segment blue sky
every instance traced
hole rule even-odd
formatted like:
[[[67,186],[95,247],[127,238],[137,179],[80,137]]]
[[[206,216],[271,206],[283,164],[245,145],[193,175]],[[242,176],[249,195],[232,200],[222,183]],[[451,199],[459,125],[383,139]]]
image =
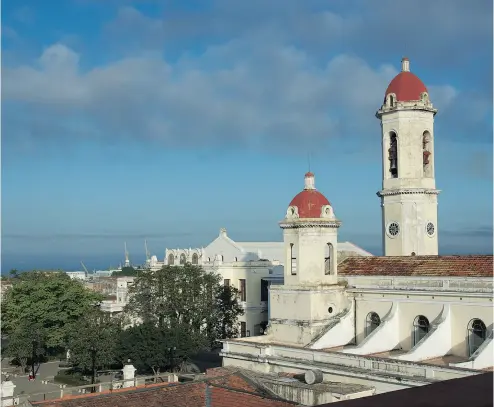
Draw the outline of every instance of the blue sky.
[[[124,240],[134,261],[143,261],[145,236],[152,252],[162,259],[165,247],[206,246],[224,226],[234,240],[280,240],[278,223],[292,197],[301,190],[309,154],[318,189],[326,195],[343,223],[339,235],[379,255],[381,248],[381,209],[376,193],[381,187],[380,124],[374,116],[388,83],[399,70],[402,55],[410,58],[411,68],[427,85],[438,112],[435,123],[436,178],[439,190],[439,236],[441,253],[492,253],[492,2],[451,0],[425,1],[381,0],[378,8],[370,1],[221,0],[195,1],[53,0],[49,1],[2,1],[2,269],[42,267],[78,268],[81,259],[91,267],[107,267],[122,260]]]

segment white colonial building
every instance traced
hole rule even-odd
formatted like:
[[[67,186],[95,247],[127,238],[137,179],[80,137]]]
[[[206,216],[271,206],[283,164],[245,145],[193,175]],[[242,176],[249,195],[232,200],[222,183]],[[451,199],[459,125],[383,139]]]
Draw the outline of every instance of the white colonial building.
[[[383,154],[383,178],[381,191],[384,256],[347,257],[340,262],[335,258],[335,247],[339,247],[337,236],[341,223],[327,199],[315,189],[313,173],[305,174],[305,189],[292,200],[280,225],[284,235],[283,250],[284,272],[282,284],[271,286],[269,294],[270,310],[269,323],[266,335],[224,341],[222,353],[224,366],[236,366],[263,372],[282,372],[301,373],[317,367],[326,381],[372,385],[378,393],[431,383],[435,381],[477,374],[493,367],[493,256],[438,256],[437,190],[434,175],[434,138],[433,119],[437,111],[432,105],[426,88],[419,78],[410,72],[408,59],[402,59],[402,72],[393,79],[385,93],[384,102],[376,115],[381,121]]]
[[[225,228],[221,228],[218,237],[205,247],[193,249],[166,249],[165,264],[179,266],[189,263],[202,266],[205,270],[219,273],[223,280],[224,284],[236,287],[240,292],[240,299],[245,312],[239,319],[241,337],[260,335],[268,321],[268,287],[272,284],[281,283],[283,279],[283,266],[286,262],[284,246],[284,242],[236,242],[229,237]],[[350,256],[372,256],[372,254],[349,242],[333,242],[337,248],[340,259]]]

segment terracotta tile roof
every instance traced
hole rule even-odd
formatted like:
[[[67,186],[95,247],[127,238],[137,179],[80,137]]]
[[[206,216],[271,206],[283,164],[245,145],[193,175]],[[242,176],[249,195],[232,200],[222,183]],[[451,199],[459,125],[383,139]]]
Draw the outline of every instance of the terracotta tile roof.
[[[341,262],[338,266],[338,273],[342,276],[358,275],[369,276],[375,275],[414,276],[439,276],[462,277],[493,277],[493,255],[468,255],[462,256],[458,256],[384,256],[362,257],[350,257]]]
[[[213,386],[211,388],[211,407],[293,407],[296,403],[267,398],[255,394],[229,390],[227,389]]]
[[[214,372],[210,369],[211,378],[206,375],[205,380],[180,384],[179,383],[150,385],[118,390],[110,392],[71,396],[57,400],[32,403],[33,406],[48,407],[151,407],[205,407],[208,397],[211,401],[210,407],[228,407],[232,406],[239,407],[255,406],[264,407],[292,407],[295,403],[281,400],[268,394],[265,390],[251,382],[240,373],[230,370]]]

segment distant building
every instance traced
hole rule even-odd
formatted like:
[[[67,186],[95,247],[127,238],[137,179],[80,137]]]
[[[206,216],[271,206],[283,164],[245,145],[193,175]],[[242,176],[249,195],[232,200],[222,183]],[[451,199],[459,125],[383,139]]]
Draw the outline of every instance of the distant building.
[[[85,281],[87,278],[87,273],[84,271],[66,271],[65,273],[72,279],[77,279],[83,281]]]
[[[165,249],[166,256],[164,261],[165,265],[182,266],[187,263],[199,265],[208,271],[213,271],[220,274],[225,285],[231,285],[239,289],[241,302],[246,313],[239,318],[240,328],[240,336],[245,337],[259,335],[263,332],[268,320],[268,288],[270,284],[276,284],[282,281],[283,271],[286,260],[283,242],[236,242],[227,235],[226,229],[222,228],[217,238],[203,248],[175,249]],[[372,254],[349,242],[338,242],[337,247],[337,255],[340,260],[349,256],[372,256]]]
[[[117,315],[124,311],[124,307],[128,304],[129,295],[128,291],[133,282],[136,277],[118,277],[114,278],[115,284],[111,286],[114,293],[111,298],[104,300],[101,305],[101,309],[102,311],[110,313],[110,315]]]
[[[2,302],[8,289],[12,288],[12,284],[9,279],[4,278],[0,278],[0,302]]]

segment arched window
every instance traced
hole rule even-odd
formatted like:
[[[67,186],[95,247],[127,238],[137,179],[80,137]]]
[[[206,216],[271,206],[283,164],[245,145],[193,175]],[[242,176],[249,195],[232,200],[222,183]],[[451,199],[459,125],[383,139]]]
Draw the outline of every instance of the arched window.
[[[186,257],[184,253],[183,252],[180,256],[180,264],[183,265],[186,263]]]
[[[331,243],[327,243],[325,249],[325,274],[328,275],[333,274],[333,269],[332,265],[333,261],[333,246]]]
[[[198,263],[198,257],[197,253],[193,253],[192,258],[192,264],[197,265]]]
[[[392,178],[398,178],[398,153],[397,138],[396,133],[392,132],[390,132],[390,147],[388,150],[388,156],[390,163],[389,169]]]
[[[221,256],[221,260],[223,263],[224,259],[224,257],[222,254]]]
[[[297,273],[297,260],[293,242],[290,245],[290,256],[291,260],[290,265],[291,275],[296,275]]]
[[[174,256],[173,254],[169,254],[168,259],[168,265],[174,265]]]
[[[236,257],[234,257],[234,261],[237,262],[238,260],[238,258]]]
[[[426,177],[430,178],[433,176],[432,171],[432,159],[431,154],[432,156],[431,149],[431,137],[430,132],[426,131],[423,134],[422,142],[423,152],[423,171],[424,177]]]
[[[392,107],[393,107],[395,103],[395,99],[393,95],[389,95],[389,106]]]
[[[485,340],[487,332],[486,326],[482,320],[478,319],[474,319],[469,323],[468,330],[468,338],[469,356],[471,356],[481,345]]]
[[[414,346],[418,344],[428,333],[430,328],[430,324],[428,319],[425,316],[421,315],[415,318],[414,322],[413,345]]]
[[[366,317],[365,336],[367,336],[375,330],[379,326],[381,322],[380,318],[378,314],[374,312],[370,312]]]

